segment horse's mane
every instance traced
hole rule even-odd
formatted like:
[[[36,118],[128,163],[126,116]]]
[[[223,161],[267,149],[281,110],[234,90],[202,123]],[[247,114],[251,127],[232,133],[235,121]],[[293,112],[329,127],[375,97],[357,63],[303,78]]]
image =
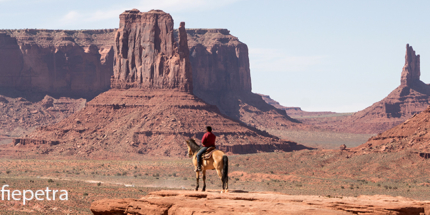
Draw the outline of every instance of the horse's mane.
[[[196,143],[194,139],[191,139],[187,140],[187,142],[193,152],[194,153],[195,153],[200,150],[201,147]]]

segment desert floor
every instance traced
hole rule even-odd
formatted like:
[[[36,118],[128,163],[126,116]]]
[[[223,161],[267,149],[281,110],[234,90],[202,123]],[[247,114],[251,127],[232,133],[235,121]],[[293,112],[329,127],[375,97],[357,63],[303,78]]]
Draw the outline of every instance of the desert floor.
[[[413,151],[405,151],[397,153],[379,153],[356,155],[336,150],[304,150],[293,152],[261,153],[255,154],[229,156],[229,189],[234,190],[276,192],[294,195],[311,195],[340,198],[348,196],[373,195],[380,195],[401,196],[419,200],[430,200],[430,181],[428,177],[430,170],[429,160],[422,158]],[[89,208],[93,201],[106,198],[139,198],[152,191],[168,189],[193,190],[196,184],[195,177],[190,158],[165,158],[143,157],[138,161],[84,160],[0,159],[0,179],[1,185],[8,184],[10,190],[37,190],[46,188],[62,190],[67,190],[69,195],[69,201],[45,201],[31,200],[24,206],[21,201],[0,201],[0,214],[25,214],[29,212],[56,214],[70,213],[91,214]],[[221,183],[214,171],[208,171],[207,188],[214,190],[221,188]]]

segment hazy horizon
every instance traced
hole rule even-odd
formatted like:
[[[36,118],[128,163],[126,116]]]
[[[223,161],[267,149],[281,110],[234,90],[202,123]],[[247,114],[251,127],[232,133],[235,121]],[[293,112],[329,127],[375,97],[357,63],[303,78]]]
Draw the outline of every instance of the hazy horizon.
[[[322,111],[353,112],[361,110],[384,98],[400,84],[400,76],[404,63],[405,47],[408,42],[421,57],[421,80],[426,83],[430,82],[430,73],[428,69],[430,54],[429,31],[425,21],[430,15],[427,13],[430,3],[423,1],[364,1],[356,2],[334,1],[275,1],[263,2],[252,0],[213,1],[197,0],[161,0],[157,1],[125,0],[120,3],[111,0],[77,1],[71,2],[60,0],[0,0],[0,29],[22,29],[27,28],[50,29],[95,29],[118,28],[119,14],[126,10],[136,8],[144,12],[154,9],[160,9],[171,14],[177,27],[181,21],[186,21],[186,28],[226,28],[241,41],[248,45],[253,92],[268,95],[282,105],[290,107],[299,107],[307,111]]]

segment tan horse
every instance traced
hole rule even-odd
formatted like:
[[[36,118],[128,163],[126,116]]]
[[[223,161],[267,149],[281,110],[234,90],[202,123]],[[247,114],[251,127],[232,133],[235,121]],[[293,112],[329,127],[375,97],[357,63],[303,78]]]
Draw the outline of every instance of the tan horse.
[[[202,165],[203,186],[202,191],[205,191],[206,187],[206,170],[211,170],[215,169],[218,175],[222,182],[222,189],[221,193],[225,193],[228,192],[228,158],[225,153],[219,150],[214,150],[211,158],[207,160],[203,160]],[[192,157],[193,166],[197,167],[197,161],[196,156],[201,147],[196,143],[194,139],[190,139],[186,141],[188,148],[188,153],[189,157]],[[196,172],[196,186],[195,190],[198,191],[199,185],[199,172]]]

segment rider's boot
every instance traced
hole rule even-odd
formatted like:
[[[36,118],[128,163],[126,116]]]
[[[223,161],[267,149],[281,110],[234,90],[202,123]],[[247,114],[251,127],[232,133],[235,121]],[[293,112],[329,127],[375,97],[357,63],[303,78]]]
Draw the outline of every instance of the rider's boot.
[[[202,171],[202,167],[201,169],[202,164],[200,163],[198,163],[197,168],[196,166],[195,172],[199,172]]]

